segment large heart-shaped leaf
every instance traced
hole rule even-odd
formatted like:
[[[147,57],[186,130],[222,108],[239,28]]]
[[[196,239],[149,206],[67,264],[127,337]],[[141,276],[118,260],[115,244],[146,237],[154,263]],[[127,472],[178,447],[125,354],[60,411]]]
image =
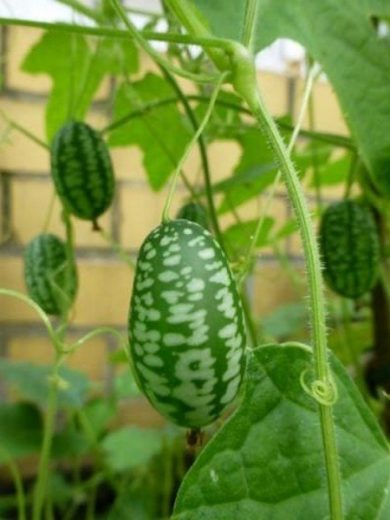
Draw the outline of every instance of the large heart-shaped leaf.
[[[390,96],[389,92],[390,76],[390,48],[388,41],[377,36],[372,21],[373,15],[390,16],[390,2],[386,0],[323,0],[319,1],[307,0],[259,0],[258,17],[255,38],[255,49],[260,50],[279,37],[292,38],[305,46],[311,56],[320,63],[332,83],[340,102],[346,120],[375,182],[385,194],[390,194]],[[246,2],[239,2],[232,0],[193,0],[195,4],[209,22],[213,32],[219,36],[240,40],[241,36]]]
[[[44,74],[50,77],[53,85],[49,97],[46,109],[46,133],[49,141],[62,124],[71,118],[83,119],[100,84],[106,74],[119,74],[127,72],[135,72],[138,67],[138,56],[134,46],[131,41],[117,41],[104,37],[92,46],[84,36],[50,30],[43,34],[41,38],[29,51],[22,64],[22,69],[26,72],[33,74]]]
[[[301,375],[311,364],[312,356],[309,350],[297,345],[268,345],[254,350],[250,357],[244,399],[239,409],[205,448],[184,480],[178,495],[175,510],[175,519],[232,520],[242,519],[249,520],[324,520],[329,518],[325,465],[317,402],[303,391],[300,381]],[[342,478],[345,520],[385,520],[390,518],[390,460],[389,447],[373,416],[340,363],[332,356],[332,367],[339,394],[338,400],[334,407],[334,415]]]
[[[175,95],[175,93],[163,78],[154,74],[148,73],[141,80],[131,83],[124,83],[117,90],[114,107],[114,121],[124,118],[130,113],[140,111],[137,117],[132,119],[111,131],[109,142],[110,146],[122,146],[133,144],[141,148],[144,154],[143,162],[151,187],[155,190],[161,189],[164,185],[180,159],[191,137],[190,129],[176,104],[164,105],[142,112],[143,106]]]

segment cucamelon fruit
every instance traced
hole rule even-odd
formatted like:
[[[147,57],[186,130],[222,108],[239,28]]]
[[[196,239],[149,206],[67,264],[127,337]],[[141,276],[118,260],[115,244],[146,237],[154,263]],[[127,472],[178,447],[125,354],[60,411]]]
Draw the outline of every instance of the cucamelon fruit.
[[[60,315],[70,307],[75,297],[77,290],[77,277],[75,264],[69,265],[66,247],[63,241],[54,234],[44,233],[37,236],[27,245],[24,256],[24,272],[27,291],[29,295],[47,314],[56,315]]]
[[[112,164],[107,147],[100,134],[84,122],[72,121],[63,126],[54,137],[51,148],[51,171],[56,190],[67,211],[82,219],[94,221],[110,207],[114,194],[114,180]]]
[[[329,206],[323,215],[320,227],[320,246],[324,267],[324,278],[330,288],[340,295],[354,299],[359,298],[372,288],[378,277],[380,250],[377,228],[371,210],[365,205],[353,200],[345,200]]]
[[[206,209],[202,204],[194,202],[189,202],[182,207],[177,214],[177,219],[183,219],[191,221],[197,223],[203,227],[209,229],[208,217]]]
[[[160,225],[147,237],[142,246],[138,258],[129,315],[129,330],[130,350],[134,372],[142,389],[153,406],[162,414],[178,425],[196,429],[213,422],[235,397],[241,382],[244,365],[244,349],[246,342],[242,309],[237,290],[224,253],[208,231],[195,223],[180,218]]]

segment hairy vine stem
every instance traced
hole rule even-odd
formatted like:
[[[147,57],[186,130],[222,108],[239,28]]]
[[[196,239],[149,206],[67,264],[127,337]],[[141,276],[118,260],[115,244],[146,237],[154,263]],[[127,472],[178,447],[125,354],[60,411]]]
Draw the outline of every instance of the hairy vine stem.
[[[279,169],[265,202],[263,211],[259,219],[246,255],[246,260],[238,277],[238,282],[241,284],[250,268],[251,261],[255,253],[256,246],[271,203],[274,197],[276,188],[280,180],[282,173],[280,169]],[[318,74],[320,69],[317,65],[313,65],[309,72],[306,83],[300,109],[295,127],[287,147],[287,153],[290,155],[295,144],[301,128],[308,103],[315,79]]]
[[[271,147],[278,159],[301,232],[307,268],[310,302],[315,379],[308,389],[318,402],[326,466],[329,493],[330,515],[333,520],[342,520],[342,509],[341,481],[332,411],[332,379],[327,360],[327,351],[325,321],[325,313],[320,262],[318,248],[311,223],[310,216],[297,174],[282,139],[272,118],[266,109],[257,86],[253,58],[244,46],[224,40],[214,39],[205,28],[202,21],[190,8],[194,6],[186,0],[166,0],[167,4],[179,19],[194,36],[147,34],[147,32],[139,33],[132,27],[128,27],[134,39],[152,56],[165,67],[177,74],[195,81],[223,81],[227,76],[219,74],[228,71],[234,87],[247,104],[269,141]],[[207,75],[192,74],[161,59],[145,40],[167,41],[178,43],[190,43],[204,46],[220,73]],[[46,28],[104,36],[128,37],[128,32],[107,28],[91,28],[61,24],[48,24],[6,19],[1,19],[0,24],[19,25]],[[249,22],[244,34],[244,42],[250,44],[253,34],[253,26]],[[248,0],[248,10],[256,7],[256,0]],[[210,104],[210,112],[217,95],[217,88]],[[49,333],[53,333],[50,324],[45,323]],[[204,129],[202,123],[194,137]],[[113,4],[119,6],[117,0],[112,0]],[[5,290],[1,294],[8,294]]]
[[[302,239],[307,271],[311,318],[314,365],[316,381],[312,383],[312,394],[318,402],[328,482],[330,512],[332,520],[342,520],[343,516],[342,509],[341,480],[331,402],[325,403],[316,391],[321,384],[321,395],[325,387],[331,391],[333,384],[327,358],[326,318],[319,250],[305,198],[302,191],[297,173],[282,139],[272,118],[266,109],[259,90],[256,84],[255,72],[249,70],[253,65],[251,58],[245,64],[245,53],[241,48],[233,59],[244,60],[239,62],[236,78],[236,88],[247,103],[257,120],[260,127],[267,137],[270,145],[279,163],[297,219]]]
[[[275,123],[265,107],[257,84],[256,71],[253,56],[245,46],[231,41],[231,47],[225,51],[230,55],[230,68],[233,87],[244,100],[252,112],[278,160],[297,219],[303,243],[309,287],[315,379],[311,385],[312,395],[318,402],[328,486],[330,512],[332,520],[342,520],[343,514],[341,488],[341,480],[332,410],[332,397],[334,386],[327,357],[326,319],[320,260],[318,246],[311,222],[310,215],[297,173]],[[189,32],[198,36],[210,36],[193,5],[186,0],[166,0],[167,4]],[[220,70],[225,70],[225,64],[221,67],[220,56],[209,49],[208,54]],[[254,24],[252,20],[252,25],[246,33],[251,35]],[[322,397],[326,394],[328,398],[325,403]]]

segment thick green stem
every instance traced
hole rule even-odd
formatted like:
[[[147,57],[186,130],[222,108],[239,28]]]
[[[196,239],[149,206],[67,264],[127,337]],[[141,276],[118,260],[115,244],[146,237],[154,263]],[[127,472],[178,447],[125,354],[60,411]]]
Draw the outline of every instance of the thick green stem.
[[[183,26],[187,29],[191,36],[196,35],[196,37],[201,37],[213,39],[211,34],[199,12],[198,13],[192,1],[191,3],[187,0],[165,0],[165,4],[169,9],[173,13]],[[217,65],[220,70],[228,70],[228,62],[227,57],[224,52],[214,46],[207,46],[206,50],[213,62]]]
[[[343,520],[342,508],[341,481],[332,409],[331,405],[334,389],[329,366],[327,360],[326,320],[320,260],[318,246],[311,222],[310,214],[302,191],[297,173],[275,124],[264,104],[254,79],[252,85],[246,80],[250,79],[249,73],[241,77],[238,70],[237,81],[238,90],[249,106],[266,136],[279,162],[299,226],[302,238],[308,276],[315,376],[317,380],[317,387],[312,386],[313,395],[318,401],[328,483],[330,511],[332,520]],[[319,386],[327,396],[325,404],[318,394]]]
[[[246,256],[246,260],[237,281],[241,284],[250,268],[260,234],[267,214],[275,194],[276,188],[280,180],[282,172],[279,170],[269,192],[268,196],[265,201],[264,208],[258,222]],[[286,151],[289,156],[296,142],[300,129],[302,125],[308,102],[314,83],[315,78],[318,74],[319,70],[318,66],[313,66],[310,70],[306,81],[305,88],[300,110],[295,127]]]

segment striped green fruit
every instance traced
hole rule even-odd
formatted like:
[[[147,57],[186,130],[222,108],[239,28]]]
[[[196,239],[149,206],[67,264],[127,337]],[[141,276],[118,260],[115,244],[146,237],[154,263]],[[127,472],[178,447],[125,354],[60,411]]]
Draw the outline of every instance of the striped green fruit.
[[[208,217],[206,209],[202,204],[193,202],[189,202],[182,207],[177,214],[177,219],[183,219],[191,221],[197,223],[203,227],[209,229]]]
[[[371,210],[361,203],[351,200],[346,200],[329,206],[323,215],[320,228],[320,245],[324,266],[324,278],[330,288],[340,295],[353,299],[361,297],[372,288],[378,277],[380,254],[379,240],[375,222]]]
[[[196,223],[180,219],[160,225],[147,237],[142,246],[138,258],[129,316],[129,334],[131,355],[135,374],[142,389],[154,407],[162,414],[178,425],[196,429],[206,425],[215,420],[235,397],[241,382],[244,365],[244,349],[246,341],[242,309],[237,290],[224,253],[209,232]]]
[[[77,290],[77,276],[74,264],[68,269],[66,247],[63,241],[53,234],[44,233],[37,236],[27,245],[24,256],[24,271],[26,287],[29,295],[47,314],[56,315],[60,315],[73,303]]]
[[[83,122],[71,121],[63,126],[54,137],[51,149],[51,171],[56,190],[65,207],[69,212],[82,219],[95,221],[101,214],[105,212],[112,202],[114,194],[114,178],[111,160],[106,144],[95,130]]]

